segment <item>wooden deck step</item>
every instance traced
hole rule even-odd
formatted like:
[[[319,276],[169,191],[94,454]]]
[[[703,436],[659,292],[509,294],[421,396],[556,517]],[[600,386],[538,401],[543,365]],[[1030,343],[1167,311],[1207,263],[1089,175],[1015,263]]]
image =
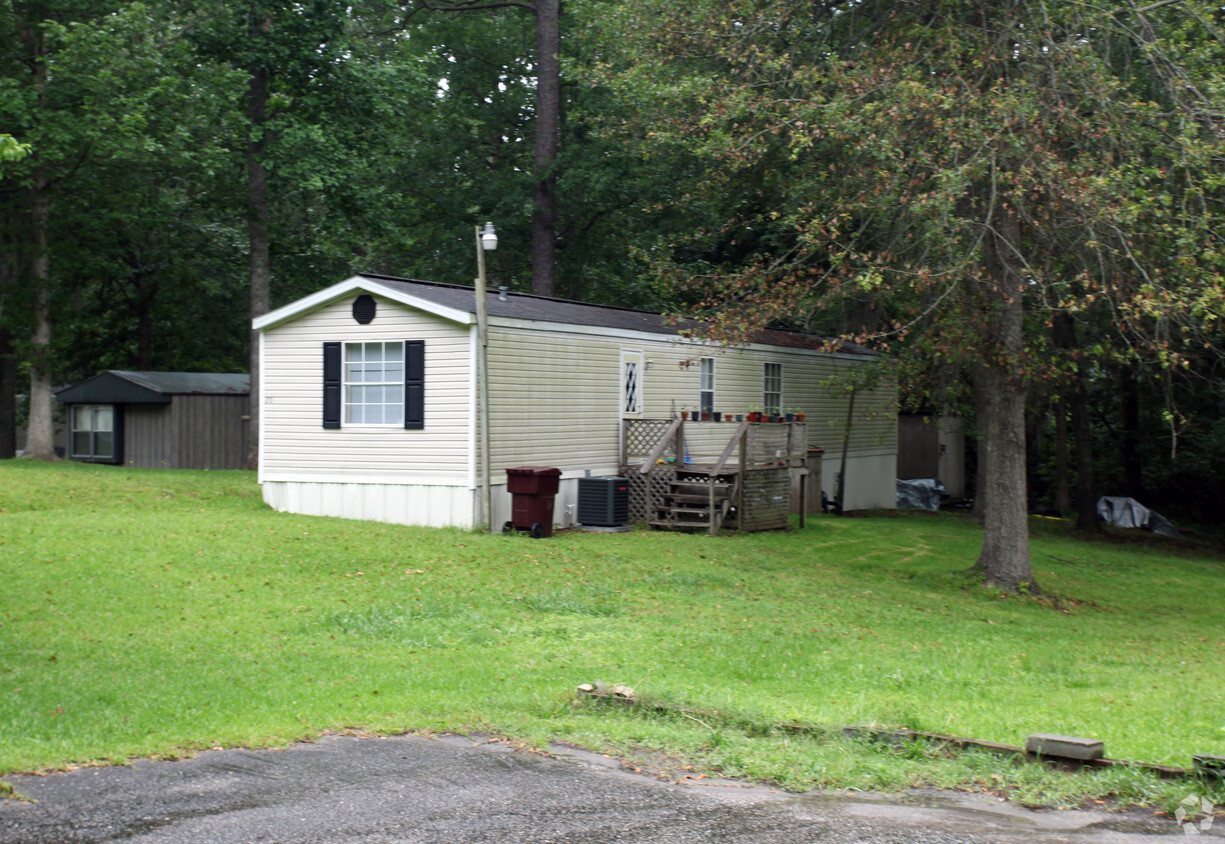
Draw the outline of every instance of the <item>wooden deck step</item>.
[[[670,481],[669,485],[672,490],[679,493],[692,494],[706,494],[712,487],[716,490],[729,491],[734,486],[730,483],[721,482],[705,483],[687,481]]]
[[[648,520],[648,526],[655,527],[671,530],[708,530],[709,526],[709,520],[695,521]]]
[[[673,493],[669,494],[664,494],[664,498],[668,499],[677,504],[685,503],[708,504],[710,500],[710,494],[680,494]],[[727,499],[728,495],[727,491],[715,494],[714,499],[716,503]]]
[[[688,515],[698,517],[705,519],[709,518],[710,508],[695,508],[671,507],[670,512],[677,515]]]

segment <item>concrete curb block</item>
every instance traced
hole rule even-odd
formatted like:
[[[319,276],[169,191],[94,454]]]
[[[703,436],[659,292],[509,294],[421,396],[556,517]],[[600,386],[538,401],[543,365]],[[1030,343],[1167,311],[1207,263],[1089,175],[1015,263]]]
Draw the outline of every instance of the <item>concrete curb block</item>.
[[[1225,756],[1198,754],[1194,770],[1139,762],[1104,758],[1104,744],[1098,740],[1038,733],[1028,737],[1026,747],[916,730],[895,730],[862,725],[839,728],[827,726],[779,723],[772,725],[770,729],[793,734],[827,738],[839,734],[849,738],[865,738],[894,745],[923,740],[960,749],[976,748],[999,755],[1021,757],[1030,762],[1054,763],[1069,769],[1122,767],[1149,771],[1164,779],[1190,779],[1205,776],[1222,776],[1220,771],[1225,770]],[[614,703],[646,712],[677,715],[696,721],[712,729],[707,721],[719,721],[718,714],[634,697],[633,690],[622,687],[608,687],[598,689],[590,684],[584,684],[576,690],[579,700]],[[629,691],[629,695],[613,694],[613,689]],[[1203,756],[1204,764],[1198,761]]]

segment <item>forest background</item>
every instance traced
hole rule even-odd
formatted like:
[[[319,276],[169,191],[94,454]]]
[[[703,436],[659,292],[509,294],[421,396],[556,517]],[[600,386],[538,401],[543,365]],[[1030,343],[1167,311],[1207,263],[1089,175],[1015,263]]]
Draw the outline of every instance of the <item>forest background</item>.
[[[709,318],[711,337],[737,343],[765,324],[852,338],[885,351],[906,410],[960,413],[1018,474],[994,473],[1020,511],[1090,509],[1098,492],[1130,495],[1176,519],[1225,523],[1225,376],[1221,354],[1225,224],[1225,9],[1213,2],[911,2],[756,0],[434,0],[430,1],[7,0],[0,10],[0,458],[13,456],[17,422],[45,431],[52,389],[107,370],[248,371],[251,317],[361,271],[467,285],[475,273],[473,225],[494,221],[503,246],[489,256],[490,281],[516,290]],[[1003,523],[987,533],[1009,542],[1017,525]]]

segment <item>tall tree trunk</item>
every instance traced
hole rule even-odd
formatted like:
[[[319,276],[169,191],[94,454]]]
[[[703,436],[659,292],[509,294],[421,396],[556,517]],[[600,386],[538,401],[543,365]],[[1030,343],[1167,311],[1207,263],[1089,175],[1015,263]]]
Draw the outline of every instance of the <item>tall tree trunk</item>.
[[[45,170],[36,165],[26,201],[30,232],[29,276],[32,292],[29,411],[25,455],[46,460],[56,459],[54,448],[54,405],[50,356],[51,333],[49,228],[51,201],[51,186]],[[40,27],[45,9],[40,3],[36,8],[29,10],[30,19],[19,22],[20,36],[27,55],[37,109],[42,110],[45,101],[48,73],[44,43]]]
[[[1085,363],[1077,359],[1070,404],[1076,444],[1077,490],[1077,530],[1091,532],[1100,531],[1101,525],[1096,512],[1097,497],[1094,470],[1092,430],[1087,396]]]
[[[268,312],[270,301],[270,281],[271,275],[267,175],[262,159],[264,151],[263,133],[266,121],[269,86],[269,70],[256,66],[251,70],[247,98],[248,137],[247,156],[249,263],[249,316],[253,319]],[[259,333],[253,329],[249,331],[249,372],[250,376],[247,468],[258,469],[259,449],[259,423],[261,408],[261,386]],[[270,19],[265,18],[262,23],[263,32],[270,28]]]
[[[50,212],[50,194],[46,180],[40,173],[36,173],[28,201],[31,230],[31,243],[30,276],[33,289],[30,365],[29,418],[24,456],[45,460],[57,459],[54,449],[54,402],[50,350],[52,327],[50,296],[50,261],[48,235]]]
[[[1024,417],[1025,393],[1005,366],[985,367],[978,386],[985,391],[989,401],[984,438],[989,469],[985,481],[988,505],[985,511],[983,544],[977,567],[987,585],[1013,592],[1021,588],[1034,591],[1029,551],[1025,488],[1025,430]]]
[[[975,414],[977,431],[976,446],[975,488],[974,506],[971,515],[974,521],[983,524],[989,505],[989,486],[987,480],[990,475],[986,432],[987,428],[987,421],[990,411],[987,386],[983,380],[985,376],[982,363],[974,363],[971,374],[975,406]]]
[[[1049,401],[1045,406],[1028,410],[1026,416],[1026,476],[1027,480],[1026,499],[1027,511],[1031,512],[1037,509],[1040,495],[1045,495],[1046,491],[1037,483],[1028,483],[1040,476],[1039,465],[1046,447],[1046,421],[1049,411]]]
[[[1095,531],[1100,528],[1096,514],[1096,498],[1093,465],[1092,433],[1090,424],[1086,385],[1085,364],[1081,358],[1078,344],[1074,317],[1065,310],[1055,314],[1052,324],[1052,337],[1054,344],[1072,364],[1072,372],[1063,388],[1071,415],[1075,437],[1077,480],[1076,508],[1078,529],[1084,531]],[[1061,447],[1061,458],[1066,468],[1066,447]],[[1061,413],[1060,421],[1064,426],[1066,438],[1066,420]]]
[[[0,459],[10,459],[16,456],[17,367],[12,332],[4,323],[4,293],[10,289],[16,274],[16,264],[13,253],[9,247],[7,233],[0,233],[0,237],[3,241],[0,254]]]
[[[1024,295],[1028,281],[1019,258],[1020,225],[1015,211],[1006,208],[997,212],[992,232],[988,235],[987,264],[989,276],[981,282],[991,316],[983,327],[981,373],[976,382],[983,391],[987,417],[985,435],[988,473],[986,478],[987,506],[985,513],[983,547],[976,565],[986,584],[1008,591],[1037,591],[1030,562],[1026,501],[1025,388],[1022,368]]]
[[[556,175],[560,127],[560,15],[559,0],[535,0],[536,28],[536,68],[537,78],[534,153],[535,184],[532,223],[532,293],[552,297],[556,291]]]
[[[1055,404],[1056,425],[1056,508],[1061,517],[1065,517],[1071,512],[1071,504],[1069,480],[1067,406],[1067,400],[1060,395]]]
[[[141,371],[149,371],[153,369],[153,325],[152,310],[158,287],[156,281],[148,275],[138,274],[136,280],[137,304],[137,353],[136,368]]]
[[[16,403],[17,369],[12,342],[12,335],[9,329],[0,324],[0,459],[10,459],[16,456]]]
[[[1127,365],[1120,373],[1120,393],[1122,402],[1124,487],[1127,496],[1139,500],[1143,500],[1140,418],[1139,382],[1135,365]]]
[[[1063,379],[1060,384],[1059,415],[1057,422],[1060,440],[1057,469],[1061,479],[1060,495],[1065,497],[1068,493],[1067,473],[1068,467],[1067,452],[1067,410],[1074,407],[1078,388],[1076,372],[1080,370],[1076,358],[1078,351],[1075,319],[1071,313],[1062,310],[1055,313],[1052,320],[1052,342],[1062,360],[1066,360],[1073,368],[1072,374]],[[1070,501],[1061,498],[1060,511],[1062,516],[1071,510]],[[1080,437],[1077,433],[1077,446],[1079,450]]]

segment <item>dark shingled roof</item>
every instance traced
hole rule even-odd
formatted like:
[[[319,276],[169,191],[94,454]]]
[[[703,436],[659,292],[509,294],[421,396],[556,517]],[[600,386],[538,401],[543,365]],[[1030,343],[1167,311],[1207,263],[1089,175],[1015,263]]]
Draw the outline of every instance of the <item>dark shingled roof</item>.
[[[154,372],[109,370],[56,392],[56,399],[62,403],[169,403],[172,395],[248,395],[250,387],[250,376],[245,374]]]
[[[658,313],[544,297],[508,291],[504,302],[496,288],[487,292],[487,308],[489,316],[647,332],[675,336],[688,329],[699,334],[704,324],[693,320],[684,320],[674,325],[667,322]],[[394,290],[456,310],[472,313],[475,309],[473,288],[364,273],[362,277]],[[824,350],[828,350],[832,341],[828,338],[789,331],[767,330],[754,336],[754,342],[785,347]],[[837,352],[874,356],[877,352],[846,342],[834,341]]]

